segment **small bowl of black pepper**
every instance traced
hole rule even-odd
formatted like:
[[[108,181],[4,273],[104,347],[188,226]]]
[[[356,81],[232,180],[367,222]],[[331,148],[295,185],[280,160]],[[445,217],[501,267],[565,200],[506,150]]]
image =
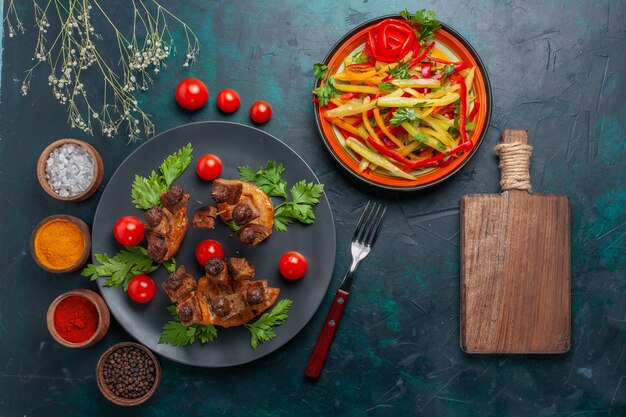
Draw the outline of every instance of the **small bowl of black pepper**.
[[[124,342],[114,345],[102,354],[96,368],[96,377],[98,386],[103,396],[113,403],[122,406],[134,406],[145,402],[152,396],[160,384],[161,376],[161,370],[159,362],[155,355],[147,348],[137,343],[129,342]]]

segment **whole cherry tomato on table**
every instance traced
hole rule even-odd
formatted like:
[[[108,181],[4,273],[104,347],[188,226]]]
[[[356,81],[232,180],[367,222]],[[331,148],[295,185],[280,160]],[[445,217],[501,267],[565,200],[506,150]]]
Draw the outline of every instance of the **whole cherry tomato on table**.
[[[272,114],[272,109],[270,105],[264,101],[261,100],[254,102],[250,109],[250,117],[254,122],[259,124],[266,123],[270,118]]]
[[[293,251],[284,253],[279,261],[279,270],[282,276],[290,280],[296,280],[301,278],[305,275],[307,268],[307,262],[305,258],[301,253]]]
[[[136,246],[143,240],[145,232],[144,226],[140,219],[134,216],[123,216],[115,223],[114,230],[114,237],[119,243],[125,246]]]
[[[145,275],[137,275],[130,280],[128,287],[128,294],[131,299],[136,302],[141,303],[145,303],[151,301],[156,293],[156,286],[153,280],[149,276]]]
[[[176,100],[180,106],[188,110],[197,110],[203,107],[208,102],[209,92],[207,87],[201,80],[194,78],[187,78],[180,82],[176,90]]]
[[[235,111],[239,108],[240,104],[240,96],[235,90],[231,89],[222,89],[218,94],[216,99],[218,108],[222,111],[227,113],[231,113]]]
[[[219,157],[215,155],[211,154],[206,154],[199,158],[196,167],[196,171],[198,176],[204,180],[211,181],[219,177],[221,173],[222,169],[222,163]]]
[[[197,245],[195,253],[196,258],[199,263],[203,266],[205,266],[208,260],[213,257],[224,258],[224,252],[222,247],[219,242],[214,240],[208,239],[202,241]]]

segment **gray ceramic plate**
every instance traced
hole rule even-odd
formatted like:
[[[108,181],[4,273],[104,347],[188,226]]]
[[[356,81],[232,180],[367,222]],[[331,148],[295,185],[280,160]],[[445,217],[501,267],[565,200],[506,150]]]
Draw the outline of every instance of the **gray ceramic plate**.
[[[242,256],[248,258],[255,267],[258,278],[269,279],[270,285],[282,289],[279,299],[286,298],[294,300],[287,321],[276,329],[277,337],[252,349],[250,345],[250,333],[244,328],[218,329],[218,339],[203,345],[198,342],[185,347],[157,344],[162,326],[170,319],[165,307],[171,304],[159,285],[167,276],[163,267],[151,274],[159,287],[155,299],[143,306],[130,300],[121,288],[105,288],[98,282],[102,294],[115,318],[137,340],[164,357],[193,366],[212,367],[224,367],[247,363],[271,353],[293,338],[310,320],[318,308],[328,288],[335,260],[335,233],[332,214],[325,194],[315,208],[316,222],[312,225],[292,224],[286,233],[274,232],[270,238],[255,248],[244,247],[236,237],[231,237],[229,229],[221,223],[213,230],[199,230],[190,228],[178,254],[175,259],[197,278],[203,273],[195,258],[194,251],[197,243],[204,239],[216,239],[221,243],[227,256]],[[297,154],[281,141],[258,129],[238,124],[223,122],[202,122],[182,126],[165,132],[142,145],[123,162],[107,184],[97,209],[94,221],[92,251],[112,255],[122,248],[114,239],[112,231],[115,220],[124,215],[134,215],[143,219],[143,212],[132,205],[130,196],[131,186],[135,174],[146,176],[158,167],[165,157],[191,141],[194,148],[194,160],[177,182],[191,195],[190,214],[201,204],[210,204],[210,184],[199,179],[195,172],[195,162],[199,156],[209,152],[218,155],[223,163],[222,178],[238,178],[237,166],[244,165],[259,168],[271,160],[283,163],[286,169],[284,177],[289,186],[302,179],[318,182],[313,172]],[[300,251],[308,260],[308,272],[300,281],[290,282],[280,277],[277,268],[278,260],[283,253],[291,250]]]

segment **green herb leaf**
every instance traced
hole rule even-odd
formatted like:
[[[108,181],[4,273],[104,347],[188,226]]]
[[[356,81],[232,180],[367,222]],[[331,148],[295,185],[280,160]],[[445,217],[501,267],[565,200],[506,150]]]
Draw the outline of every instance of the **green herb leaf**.
[[[99,278],[106,278],[103,285],[109,287],[116,287],[123,285],[124,291],[127,291],[129,280],[136,275],[149,274],[160,266],[147,256],[147,250],[142,247],[136,246],[134,247],[127,247],[111,258],[106,253],[102,254],[95,254],[96,261],[101,265],[88,264],[80,274],[88,278],[93,281]]]
[[[273,161],[268,161],[266,167],[255,172],[248,166],[239,167],[240,177],[242,181],[250,182],[256,185],[264,191],[268,196],[288,198],[286,190],[287,184],[282,178],[282,175],[285,169],[283,165]]]
[[[363,51],[359,51],[352,55],[351,60],[352,63],[355,64],[369,62],[369,58],[365,55]]]
[[[297,220],[305,224],[310,224],[314,222],[315,218],[313,211],[313,206],[318,203],[324,188],[323,184],[308,183],[304,180],[297,183],[290,189],[291,201],[289,201],[289,197],[286,190],[287,184],[281,177],[285,170],[283,165],[269,160],[265,169],[261,169],[256,172],[248,166],[239,167],[240,180],[250,182],[258,186],[267,194],[274,197],[283,197],[286,201],[275,207],[274,216],[274,228],[278,231],[283,232],[287,231],[287,226]],[[233,220],[225,223],[234,231],[238,231],[241,228],[235,224]]]
[[[259,319],[252,323],[245,324],[245,327],[251,332],[251,348],[256,349],[259,344],[273,339],[276,335],[272,327],[283,324],[287,318],[289,309],[293,302],[287,298],[279,301],[269,313],[264,313]]]
[[[166,189],[183,173],[192,160],[192,156],[193,148],[190,142],[187,145],[167,157],[160,166],[163,181],[165,182]]]
[[[185,170],[191,162],[193,149],[190,142],[187,145],[167,157],[160,166],[161,175],[159,175],[153,170],[147,179],[136,174],[131,190],[132,201],[137,208],[145,210],[160,204],[160,194],[168,188]]]
[[[161,344],[167,344],[175,346],[185,346],[194,343],[197,337],[202,344],[212,341],[217,337],[217,331],[214,325],[204,325],[196,324],[189,326],[183,325],[178,316],[174,305],[166,307],[171,316],[172,315],[173,319],[167,322],[163,327],[158,343]]]
[[[389,122],[391,126],[397,126],[406,121],[413,121],[417,119],[413,108],[404,107],[400,107],[394,112],[392,117]]]
[[[455,66],[454,64],[446,64],[444,67],[444,77],[447,77],[454,72],[456,67]]]
[[[423,133],[424,132],[418,131],[416,135],[412,136],[417,142],[423,143],[427,143],[429,142],[429,138]]]
[[[432,11],[423,9],[419,10],[414,14],[412,14],[406,9],[400,12],[400,16],[409,22],[413,26],[419,41],[422,43],[427,39],[434,37],[434,32],[440,28],[441,26],[440,22],[436,19],[436,14]]]
[[[395,90],[397,87],[391,83],[387,82],[383,82],[378,84],[378,88],[384,93],[389,93]]]
[[[331,76],[329,76],[323,85],[315,89],[316,94],[319,101],[319,105],[323,107],[323,106],[327,106],[330,99],[335,97],[338,93],[336,89],[336,84],[335,79]]]
[[[145,178],[135,174],[135,179],[132,185],[131,190],[132,201],[137,208],[145,210],[159,204],[160,193],[165,191],[160,176],[153,170],[149,177]]]
[[[324,188],[323,184],[307,183],[304,179],[294,185],[290,191],[292,197],[292,201],[288,201],[277,207],[275,211],[274,227],[279,231],[286,231],[286,226],[290,224],[295,220],[305,224],[313,224],[315,217],[313,210],[313,206],[318,203]]]
[[[471,131],[475,129],[475,122],[470,122],[466,124],[466,131]]]
[[[175,259],[171,259],[171,260],[162,261],[164,262],[162,264],[169,274],[170,273],[174,273],[177,268],[176,260]]]
[[[315,76],[317,79],[321,79],[325,78],[328,72],[328,67],[323,63],[318,62],[318,63],[313,64],[313,72]]]
[[[240,230],[241,228],[241,226],[237,225],[233,219],[230,220],[224,223],[233,231],[236,232]]]
[[[407,61],[403,62],[399,62],[399,64],[394,68],[390,70],[390,73],[392,77],[400,79],[407,79],[411,78],[411,74],[409,72],[410,65],[410,61]]]

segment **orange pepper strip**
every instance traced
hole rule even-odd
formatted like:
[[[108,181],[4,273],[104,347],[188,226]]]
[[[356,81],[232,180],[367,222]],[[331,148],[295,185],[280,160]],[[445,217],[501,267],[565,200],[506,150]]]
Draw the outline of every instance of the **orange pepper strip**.
[[[367,116],[366,117],[367,112],[363,112],[362,115],[363,123],[367,131],[371,137],[374,141],[380,144],[382,144],[382,143],[372,127]]]
[[[345,130],[358,136],[366,140],[367,136],[362,134],[363,133],[353,126],[347,123],[346,123],[338,118],[326,118],[326,120],[340,128]]]
[[[375,109],[374,107],[374,116],[377,124],[386,136],[399,147],[405,146],[404,145],[404,144],[388,130],[384,123],[384,122],[380,114],[380,110],[376,107]]]

